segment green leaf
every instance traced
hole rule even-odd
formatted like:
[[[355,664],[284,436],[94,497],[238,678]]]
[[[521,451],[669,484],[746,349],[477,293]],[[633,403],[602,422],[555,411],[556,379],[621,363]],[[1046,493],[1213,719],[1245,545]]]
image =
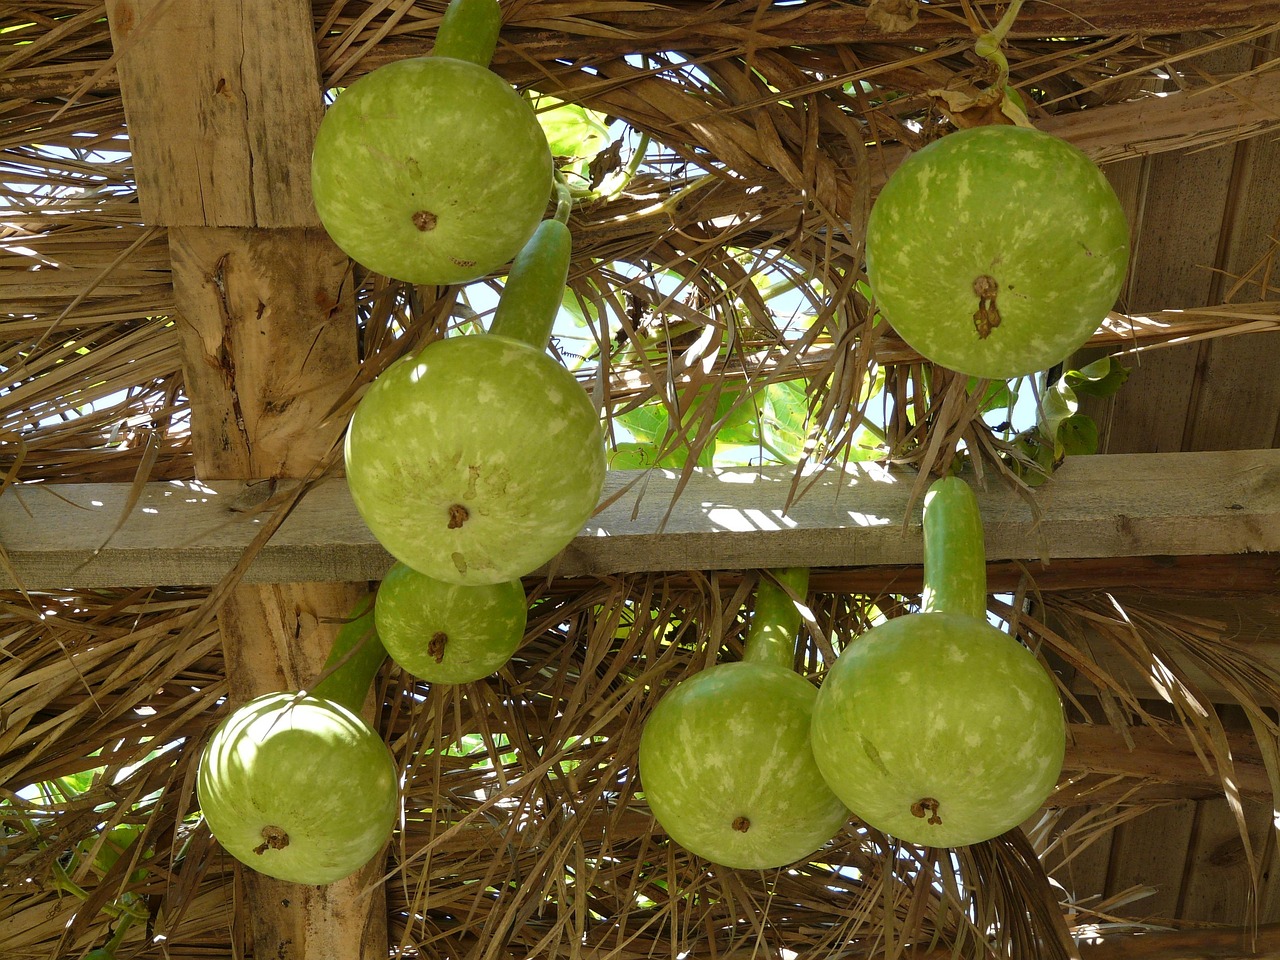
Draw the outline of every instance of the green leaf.
[[[1039,430],[1049,439],[1055,438],[1060,424],[1068,418],[1075,415],[1078,409],[1078,400],[1072,388],[1060,381],[1047,391],[1042,402],[1042,417]]]
[[[1021,454],[1039,469],[1015,462],[1014,467],[1021,479],[1032,487],[1042,484],[1053,470],[1054,465],[1053,446],[1038,435],[1033,434],[1017,439],[1017,445]]]
[[[1095,454],[1098,449],[1099,437],[1097,424],[1091,417],[1078,413],[1064,419],[1059,423],[1056,439],[1056,443],[1065,456]]]
[[[544,95],[538,99],[539,110],[537,116],[545,134],[553,156],[567,158],[574,162],[589,161],[610,144],[610,138],[604,115],[577,104],[567,103],[553,97]],[[548,109],[540,109],[547,104],[554,104]]]
[[[864,426],[859,428],[854,437],[852,445],[848,448],[847,453],[850,460],[854,462],[880,460],[885,456],[887,449],[883,438],[875,431]]]
[[[1018,397],[1013,389],[1009,381],[990,381],[983,396],[980,412],[985,413],[995,410],[1010,409]],[[977,378],[969,378],[969,389],[971,392],[977,384]]]
[[[669,415],[665,407],[659,402],[651,402],[615,417],[615,421],[625,427],[637,441],[652,443],[665,437],[669,429]]]
[[[720,395],[714,415],[717,420],[725,418],[723,423],[715,438],[716,444],[750,445],[759,443],[760,431],[758,401],[753,396],[745,394],[742,390],[723,389]]]
[[[804,381],[796,380],[772,384],[766,388],[764,409],[762,419],[762,442],[771,453],[787,462],[797,462],[803,454],[807,436],[809,407]]]
[[[1130,371],[1114,358],[1108,356],[1092,362],[1077,370],[1066,371],[1062,379],[1079,395],[1105,397],[1115,394],[1128,378]]]

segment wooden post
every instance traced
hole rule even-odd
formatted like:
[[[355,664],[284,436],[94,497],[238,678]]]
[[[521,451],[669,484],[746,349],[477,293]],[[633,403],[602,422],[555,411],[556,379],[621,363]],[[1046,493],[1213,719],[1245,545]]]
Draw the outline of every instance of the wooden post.
[[[168,227],[186,389],[191,400],[195,475],[201,480],[300,477],[311,471],[337,443],[343,424],[321,422],[324,413],[350,382],[359,365],[349,263],[318,225],[309,190],[309,153],[323,109],[310,3],[305,0],[203,0],[109,0],[108,7],[144,220]],[[307,584],[240,585],[230,594],[219,614],[231,700],[239,703],[264,692],[308,686],[318,673],[337,628],[331,621],[348,614],[366,584]],[[322,888],[289,884],[243,869],[255,956],[284,960],[384,960],[389,945],[381,857],[349,879]]]

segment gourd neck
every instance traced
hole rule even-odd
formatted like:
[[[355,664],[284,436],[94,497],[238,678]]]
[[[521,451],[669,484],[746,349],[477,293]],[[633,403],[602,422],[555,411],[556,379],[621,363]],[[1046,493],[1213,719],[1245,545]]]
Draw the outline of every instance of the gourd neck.
[[[340,704],[359,715],[372,683],[387,654],[375,628],[373,596],[369,595],[358,602],[336,636],[321,673],[321,678],[309,692],[313,695]]]
[[[558,201],[557,215],[541,222],[530,239],[514,259],[489,328],[489,333],[520,340],[540,351],[546,350],[563,300],[571,256],[572,241],[567,223],[568,209]],[[557,183],[558,196],[562,196],[561,185]]]
[[[772,577],[762,573],[756,589],[755,601],[744,648],[743,662],[777,665],[789,670],[793,668],[797,636],[802,618],[799,602],[793,596],[803,601],[808,587],[809,573],[808,568],[786,568],[769,571]]]
[[[925,494],[923,520],[923,546],[924,556],[922,612],[961,613],[985,620],[987,605],[986,563],[982,520],[975,496],[969,485],[959,477],[944,477],[934,482]]]
[[[501,16],[498,0],[451,0],[442,19],[431,55],[472,62],[483,67],[488,67],[495,53],[501,26]]]

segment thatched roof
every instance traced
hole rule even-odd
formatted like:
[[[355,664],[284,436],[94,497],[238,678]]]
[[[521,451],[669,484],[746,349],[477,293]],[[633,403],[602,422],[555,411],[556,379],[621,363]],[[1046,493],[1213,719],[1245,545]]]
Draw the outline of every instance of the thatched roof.
[[[395,956],[484,957],[950,956],[1031,958],[1110,955],[1092,939],[1140,930],[1229,931],[1280,922],[1272,814],[1280,789],[1275,530],[1259,530],[1220,550],[1187,545],[1166,562],[1101,551],[1073,565],[1042,566],[1038,545],[1007,566],[993,610],[1059,678],[1073,738],[1060,790],[1024,829],[956,852],[906,846],[854,821],[811,861],[768,873],[716,868],[669,841],[650,815],[634,772],[640,729],[663,689],[714,662],[738,658],[757,569],[686,569],[674,548],[665,567],[529,578],[530,626],[515,659],[491,679],[457,687],[426,684],[389,665],[377,683],[376,716],[404,776],[404,814],[385,861],[360,881],[385,895],[386,939]],[[0,441],[1,506],[19,517],[34,483],[113,483],[139,497],[146,482],[303,478],[294,495],[341,468],[340,431],[367,384],[394,359],[449,330],[486,322],[491,291],[412,287],[329,257],[306,205],[274,181],[255,189],[251,173],[309,153],[299,134],[327,91],[390,61],[429,52],[445,3],[333,0],[290,6],[32,0],[0,4]],[[961,456],[979,482],[1043,509],[1024,431],[983,410],[987,387],[927,364],[873,316],[863,285],[862,230],[874,196],[903,156],[965,121],[956,102],[991,79],[972,42],[1004,9],[978,2],[506,2],[495,70],[518,86],[596,111],[619,131],[616,156],[604,151],[573,214],[572,305],[586,320],[552,347],[600,405],[614,443],[633,435],[629,412],[659,405],[686,427],[671,437],[676,498],[732,409],[755,409],[771,385],[791,383],[792,451],[757,449],[754,461],[877,462],[914,487]],[[204,582],[84,584],[68,562],[64,586],[33,585],[10,559],[28,546],[14,524],[0,547],[0,956],[78,958],[132,912],[119,957],[276,956],[253,938],[256,881],[212,841],[195,808],[194,761],[213,726],[256,685],[306,685],[334,622],[376,584],[240,585],[251,556]],[[1006,41],[1010,84],[1021,92],[1033,123],[1081,146],[1115,183],[1134,229],[1134,265],[1120,304],[1075,364],[1113,353],[1132,371],[1118,394],[1082,401],[1100,430],[1098,456],[1280,447],[1276,254],[1280,109],[1275,2],[1030,2]],[[272,323],[296,272],[337,277],[323,311],[343,324],[305,335],[327,370],[291,413],[238,405],[250,374],[294,382],[290,345],[218,368],[197,314],[219,296],[236,317],[251,286]],[[304,104],[236,101],[195,130],[184,113],[224,30],[265,50],[292,29],[314,47],[318,80]],[[815,569],[795,666],[811,678],[874,617],[918,602],[919,571],[872,565]],[[101,877],[75,846],[123,822],[143,825],[142,843]],[[240,288],[212,269],[224,237],[264,250]],[[233,638],[258,616],[285,640],[265,668]],[[166,17],[206,31],[190,72],[165,31]],[[255,129],[252,119],[275,110],[301,126]],[[1261,460],[1259,491],[1275,480],[1275,459]]]

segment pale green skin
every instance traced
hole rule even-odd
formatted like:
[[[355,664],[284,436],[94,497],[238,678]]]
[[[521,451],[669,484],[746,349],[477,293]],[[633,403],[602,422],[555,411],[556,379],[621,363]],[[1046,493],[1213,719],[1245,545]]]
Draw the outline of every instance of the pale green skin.
[[[346,87],[322,118],[312,153],[312,192],[320,220],[336,244],[354,260],[386,276],[418,284],[452,284],[484,277],[510,261],[529,239],[548,208],[553,182],[552,159],[545,135],[530,105],[505,81],[484,66],[445,57],[423,57],[388,63]],[[434,226],[424,230],[415,224],[415,214],[425,211],[435,216]]]
[[[927,359],[959,372],[992,379],[1012,378],[1044,370],[1068,357],[1092,335],[1115,304],[1128,267],[1129,227],[1116,194],[1098,168],[1077,148],[1049,134],[1026,128],[1001,125],[960,130],[935,141],[907,159],[892,175],[875,202],[867,226],[865,251],[868,277],[877,308],[905,341]],[[973,320],[980,303],[973,282],[985,274],[999,283],[995,301],[1002,320],[983,340]]]
[[[519,579],[495,584],[467,585],[444,583],[396,562],[380,584],[375,603],[375,621],[379,635],[389,655],[406,671],[431,683],[457,684],[475,681],[494,673],[509,661],[523,637],[527,616],[526,595]],[[440,651],[431,649],[432,639],[442,634]]]
[[[416,355],[396,361],[372,384],[355,411],[346,438],[345,455],[348,484],[356,506],[375,537],[397,559],[425,575],[450,583],[491,584],[525,577],[555,556],[580,532],[595,509],[605,476],[605,452],[597,411],[577,380],[550,356],[519,341],[488,333],[434,341]],[[451,529],[451,508],[460,505],[468,512],[465,521]]]
[[[672,839],[695,854],[723,866],[752,869],[776,868],[807,858],[838,834],[850,813],[821,778],[810,749],[810,720],[816,689],[792,670],[765,663],[735,662],[713,666],[681,682],[662,699],[645,723],[640,746],[639,769],[641,788],[653,814]],[[738,817],[750,822],[746,831],[733,828]]]
[[[990,839],[1022,823],[1041,806],[1057,784],[1065,749],[1065,723],[1053,680],[1028,650],[987,622],[965,614],[936,612],[907,615],[877,626],[847,647],[824,678],[813,712],[813,752],[823,776],[843,802],[868,825],[904,841],[932,847],[956,847]],[[912,808],[925,799],[937,800],[936,823]]]
[[[386,744],[366,722],[343,706],[320,698],[281,692],[257,697],[230,714],[217,728],[202,754],[197,777],[197,793],[202,813],[220,846],[255,871],[286,881],[314,885],[330,884],[351,874],[375,857],[390,839],[398,811],[397,770]],[[265,829],[274,836],[287,835],[287,845],[262,849]]]

